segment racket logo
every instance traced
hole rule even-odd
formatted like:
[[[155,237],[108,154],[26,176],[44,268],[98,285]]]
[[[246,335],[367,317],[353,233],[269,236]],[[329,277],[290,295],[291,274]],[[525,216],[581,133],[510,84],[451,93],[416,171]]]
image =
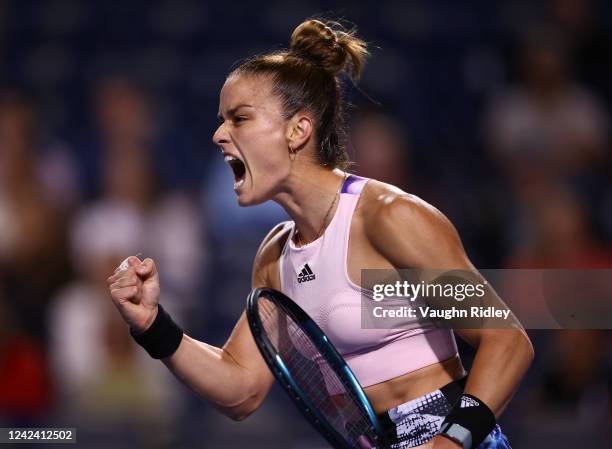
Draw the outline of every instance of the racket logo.
[[[301,283],[314,280],[316,277],[314,273],[311,269],[308,264],[305,264],[304,268],[300,272],[297,277],[298,283]]]

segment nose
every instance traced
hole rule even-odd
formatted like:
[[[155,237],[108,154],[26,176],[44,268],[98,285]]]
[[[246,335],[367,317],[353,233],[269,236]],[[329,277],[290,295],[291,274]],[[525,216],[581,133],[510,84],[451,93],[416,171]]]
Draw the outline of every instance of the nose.
[[[215,144],[219,146],[229,143],[229,138],[228,134],[225,129],[225,124],[221,123],[215,132],[212,139]]]

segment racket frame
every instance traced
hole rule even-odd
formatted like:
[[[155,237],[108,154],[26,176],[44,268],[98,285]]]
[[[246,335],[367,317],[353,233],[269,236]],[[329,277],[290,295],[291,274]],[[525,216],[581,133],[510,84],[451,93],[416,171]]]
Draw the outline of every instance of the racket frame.
[[[349,449],[353,448],[327,420],[313,404],[303,390],[295,381],[289,370],[269,339],[257,310],[259,298],[263,295],[273,298],[274,304],[279,307],[300,326],[316,348],[324,357],[332,369],[347,389],[353,391],[359,400],[359,405],[365,413],[378,437],[378,441],[372,443],[377,445],[383,443],[383,431],[375,413],[361,386],[350,368],[317,324],[302,309],[283,293],[271,288],[256,288],[248,295],[246,311],[247,320],[257,346],[273,374],[304,416],[328,441],[335,448]]]

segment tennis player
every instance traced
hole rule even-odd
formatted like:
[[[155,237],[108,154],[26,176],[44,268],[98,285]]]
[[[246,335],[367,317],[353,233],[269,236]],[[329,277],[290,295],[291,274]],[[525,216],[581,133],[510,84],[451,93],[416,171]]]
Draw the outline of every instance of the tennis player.
[[[219,126],[212,138],[235,175],[234,189],[240,206],[252,206],[271,200],[281,204],[293,220],[277,225],[263,241],[254,259],[252,287],[272,287],[288,295],[313,317],[347,361],[394,440],[392,448],[509,448],[508,442],[496,423],[534,356],[531,344],[523,330],[455,330],[456,334],[477,349],[471,372],[467,377],[458,354],[452,329],[402,329],[372,330],[360,328],[360,269],[437,268],[474,270],[451,223],[442,213],[422,200],[391,185],[347,173],[348,159],[345,148],[341,80],[345,76],[357,81],[369,52],[364,42],[338,24],[320,20],[306,20],[293,31],[289,50],[253,57],[230,72],[220,93]],[[240,421],[260,407],[274,380],[260,355],[243,313],[223,347],[215,347],[188,337],[159,304],[160,284],[154,260],[131,257],[107,279],[111,296],[137,342],[167,366],[182,381],[227,416]]]

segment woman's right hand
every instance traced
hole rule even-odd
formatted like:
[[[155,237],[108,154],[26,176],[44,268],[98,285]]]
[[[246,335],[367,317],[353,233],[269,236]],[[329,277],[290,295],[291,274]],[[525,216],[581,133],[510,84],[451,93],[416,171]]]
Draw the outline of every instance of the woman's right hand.
[[[130,256],[123,262],[107,280],[112,300],[126,323],[137,333],[141,333],[148,329],[155,319],[157,315],[160,292],[159,278],[155,263],[152,259],[148,258],[141,262],[138,257]]]

